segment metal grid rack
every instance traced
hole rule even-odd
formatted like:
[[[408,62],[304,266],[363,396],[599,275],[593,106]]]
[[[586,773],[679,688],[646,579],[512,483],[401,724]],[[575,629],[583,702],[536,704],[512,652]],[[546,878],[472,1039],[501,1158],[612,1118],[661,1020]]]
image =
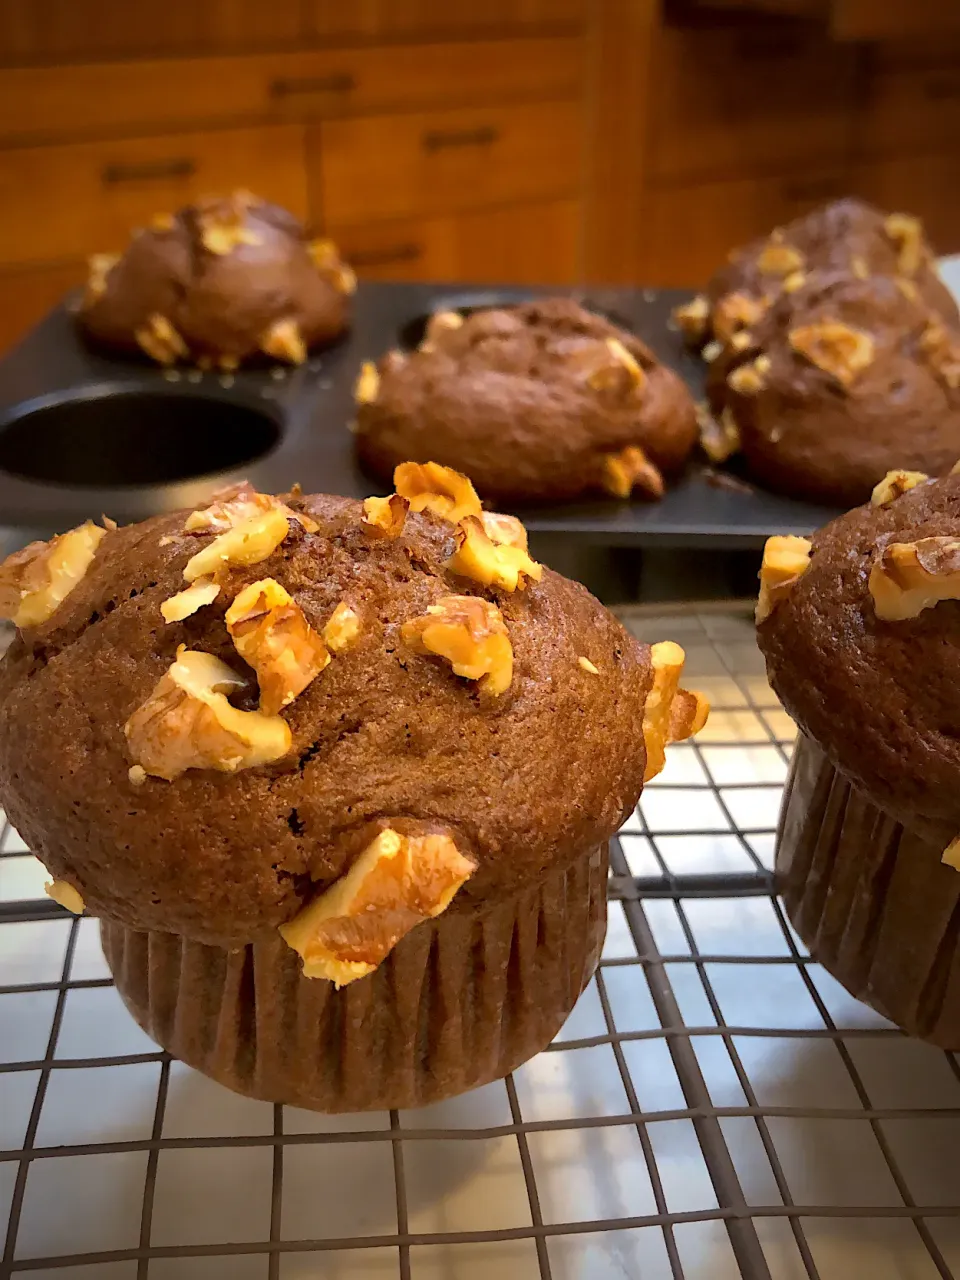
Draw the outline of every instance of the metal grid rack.
[[[123,1010],[104,966],[94,921],[66,919],[42,894],[43,872],[8,826],[0,843],[0,1224],[9,1221],[0,1275],[63,1280],[461,1280],[736,1280],[859,1280],[913,1280],[960,1275],[960,1067],[954,1057],[913,1042],[849,996],[803,951],[773,893],[771,870],[775,816],[794,731],[766,684],[747,616],[728,611],[627,619],[647,639],[674,637],[687,648],[690,683],[707,691],[715,708],[700,741],[672,748],[666,772],[649,787],[612,851],[610,929],[600,969],[554,1044],[507,1080],[422,1111],[331,1118],[236,1097],[156,1050]]]

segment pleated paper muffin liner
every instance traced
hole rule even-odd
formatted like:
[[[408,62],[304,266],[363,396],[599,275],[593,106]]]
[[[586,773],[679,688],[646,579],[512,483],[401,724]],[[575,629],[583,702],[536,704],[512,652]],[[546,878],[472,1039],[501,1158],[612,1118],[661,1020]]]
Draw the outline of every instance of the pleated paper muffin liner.
[[[554,1038],[596,968],[606,928],[607,849],[605,845],[510,900],[471,912],[449,914],[418,926],[397,945],[375,973],[337,991],[331,982],[303,978],[299,958],[279,937],[231,952],[161,932],[140,932],[104,919],[101,925],[102,945],[122,998],[141,1027],[168,1052],[231,1089],[256,1098],[330,1112],[413,1107],[432,1103],[500,1078],[544,1048]]]
[[[936,843],[894,821],[838,772],[815,743],[799,735],[782,805],[776,857],[778,885],[791,923],[815,959],[851,993],[912,1035],[950,1050],[960,1050],[960,873],[940,861],[949,836]]]

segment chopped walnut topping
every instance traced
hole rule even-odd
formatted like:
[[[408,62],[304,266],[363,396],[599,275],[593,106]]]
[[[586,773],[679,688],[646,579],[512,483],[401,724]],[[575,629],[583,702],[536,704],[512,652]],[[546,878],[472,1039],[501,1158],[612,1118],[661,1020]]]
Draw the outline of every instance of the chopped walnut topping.
[[[226,694],[246,688],[246,680],[213,655],[180,647],[175,660],[145,701],[130,717],[123,728],[131,753],[147,774],[171,781],[188,769],[209,769],[230,773],[280,760],[290,749],[292,733],[282,717],[266,715],[260,711],[240,711],[229,703]]]
[[[685,691],[678,687],[685,658],[684,650],[674,642],[666,641],[650,646],[650,652],[653,680],[645,702],[642,730],[646,752],[645,783],[661,772],[665,763],[665,750],[668,743],[684,740],[699,731],[705,723],[709,712],[709,703],[702,695]]]
[[[904,277],[897,277],[895,281],[897,289],[903,297],[912,302],[917,302],[919,299],[919,291],[915,283],[911,280]]]
[[[416,653],[437,655],[449,661],[455,674],[470,680],[480,680],[480,689],[496,697],[501,694],[511,685],[513,672],[513,652],[509,634],[499,609],[487,600],[471,596],[446,596],[428,608],[426,614],[403,623],[401,630],[402,640]]]
[[[805,256],[797,249],[784,241],[781,234],[775,231],[757,258],[757,267],[764,274],[787,277],[805,267]]]
[[[340,267],[340,257],[335,244],[331,239],[321,238],[307,242],[307,251],[314,265],[321,271],[334,271]]]
[[[160,610],[165,622],[170,623],[182,621],[215,600],[222,587],[211,578],[199,578],[190,586],[161,603]]]
[[[771,358],[767,355],[761,354],[753,360],[734,369],[727,377],[727,384],[736,392],[743,395],[754,395],[760,392],[766,384],[766,376],[771,366]]]
[[[483,511],[480,516],[480,520],[487,535],[493,543],[517,548],[523,551],[528,551],[528,538],[526,528],[518,518],[508,515],[495,512]]]
[[[163,233],[173,230],[175,223],[174,215],[168,212],[162,212],[152,215],[149,221],[149,227],[152,231]]]
[[[836,321],[820,321],[788,331],[788,340],[792,348],[817,367],[836,379],[845,388],[850,388],[861,372],[874,361],[874,340],[870,334]]]
[[[137,764],[130,767],[128,771],[128,779],[133,786],[138,787],[143,785],[146,781],[147,777],[147,773],[141,765]]]
[[[925,609],[936,606],[941,600],[960,599],[960,540],[947,537],[927,537],[912,543],[889,543],[874,562],[869,579],[869,587],[877,617],[885,620],[898,621],[916,617]]]
[[[722,343],[717,340],[712,340],[705,345],[701,351],[701,355],[704,361],[708,363],[713,363],[723,352],[724,348]]]
[[[639,445],[630,445],[617,453],[605,455],[602,461],[602,487],[617,498],[627,499],[636,488],[647,497],[658,499],[662,497],[665,490],[663,478],[659,470],[647,457]]]
[[[805,273],[801,271],[794,271],[783,280],[782,287],[783,292],[790,294],[796,292],[804,286],[807,278]]]
[[[362,405],[372,404],[376,402],[379,393],[380,379],[376,365],[371,361],[364,361],[354,387],[354,400],[356,404]]]
[[[469,478],[450,468],[431,462],[423,463],[407,462],[397,466],[394,472],[394,482],[397,493],[408,500],[412,511],[420,512],[426,509],[456,525],[467,515],[481,516],[480,500]]]
[[[303,958],[303,976],[333,981],[337,988],[373,973],[401,938],[422,921],[439,916],[476,868],[474,862],[460,853],[451,837],[440,833],[409,838],[389,828],[382,830],[353,863],[349,871],[278,930],[285,942]]]
[[[463,326],[464,318],[459,312],[447,310],[433,313],[429,318],[426,324],[424,337],[425,341],[431,344],[444,333],[456,330]]]
[[[599,670],[596,665],[585,656],[580,656],[578,659],[578,664],[582,669],[590,674],[596,675],[600,674]]]
[[[632,353],[617,338],[606,338],[603,343],[607,354],[602,364],[593,368],[587,375],[587,384],[595,390],[608,391],[640,390],[646,382],[646,374]]]
[[[917,471],[896,469],[888,472],[882,480],[874,487],[871,497],[871,505],[879,507],[885,507],[910,490],[929,479],[927,474]]]
[[[490,538],[481,519],[475,516],[467,516],[459,523],[455,537],[456,543],[454,552],[445,565],[454,572],[486,586],[494,586],[509,592],[525,589],[529,580],[538,581],[542,578],[542,566],[530,558],[526,550],[510,544],[498,543]]]
[[[300,607],[282,586],[273,579],[268,578],[251,583],[238,594],[225,615],[227,629],[239,654],[256,672],[260,693],[260,710],[267,715],[274,715],[292,702],[330,662],[330,656],[321,638],[309,624]]]
[[[84,300],[87,305],[91,304],[100,298],[106,290],[107,278],[110,272],[119,260],[120,255],[115,253],[103,253],[90,256],[88,260],[88,278],[86,283]]]
[[[951,841],[947,846],[940,861],[956,870],[960,871],[960,835]]]
[[[236,192],[227,199],[211,201],[198,211],[198,221],[201,243],[208,252],[218,256],[225,256],[241,245],[257,246],[263,243],[261,236],[245,225],[247,210],[257,201],[246,192]]]
[[[921,334],[919,341],[920,350],[927,355],[931,366],[948,388],[953,389],[960,387],[960,344],[940,321],[931,319]]]
[[[195,554],[184,567],[184,580],[190,584],[201,578],[215,577],[217,571],[229,566],[250,566],[261,562],[273,553],[289,533],[288,517],[283,509],[268,509],[248,518],[240,520]]]
[[[765,300],[752,298],[740,292],[733,292],[721,298],[714,307],[713,326],[714,332],[720,343],[729,344],[736,334],[749,329],[761,319],[765,313],[768,305]]]
[[[867,262],[862,256],[855,255],[851,258],[850,265],[851,271],[855,278],[862,280],[868,280],[870,275],[869,266]]]
[[[0,565],[0,618],[10,619],[20,628],[37,626],[49,620],[63,601],[84,576],[106,531],[88,521],[82,525],[47,542],[36,541],[7,557]]]
[[[707,333],[710,314],[710,302],[704,295],[698,295],[688,303],[680,305],[673,309],[672,316],[684,338],[692,345],[701,342]]]
[[[723,408],[718,418],[714,417],[705,402],[700,402],[697,406],[697,417],[700,434],[700,443],[703,451],[713,464],[721,464],[741,449],[741,439],[738,425],[729,406]]]
[[[307,358],[307,348],[298,324],[293,317],[276,320],[260,337],[258,343],[261,350],[269,356],[286,361],[292,364],[302,364]]]
[[[752,334],[747,330],[742,330],[732,335],[727,347],[734,352],[740,352],[744,351],[752,345],[754,340]]]
[[[356,640],[360,633],[361,627],[359,616],[346,602],[341,601],[336,607],[325,625],[322,633],[324,642],[332,652],[338,653],[350,647]]]
[[[923,261],[923,229],[920,220],[905,213],[892,213],[886,217],[884,224],[886,233],[898,248],[898,266],[901,273],[906,276],[915,276]]]
[[[197,533],[222,532],[235,527],[240,523],[268,511],[281,511],[288,520],[296,521],[308,532],[317,532],[319,527],[315,521],[304,513],[293,510],[274,496],[257,492],[247,481],[213,494],[212,502],[206,507],[194,511],[186,520],[183,529],[184,533]]]
[[[44,885],[45,894],[60,905],[75,915],[82,915],[84,910],[84,901],[80,893],[73,885],[62,879],[56,879]]]
[[[363,501],[363,514],[361,518],[361,524],[364,530],[376,536],[394,539],[400,536],[403,530],[410,505],[408,499],[396,493],[388,497],[369,497]]]
[[[812,544],[808,539],[790,535],[774,535],[767,539],[764,548],[761,568],[759,572],[760,585],[758,601],[755,612],[755,621],[759,624],[769,617],[778,603],[789,595],[794,585],[809,567],[812,548]]]
[[[159,313],[154,313],[149,316],[145,325],[135,330],[134,336],[141,349],[148,355],[162,365],[170,365],[189,355],[189,349],[185,341],[168,319]]]

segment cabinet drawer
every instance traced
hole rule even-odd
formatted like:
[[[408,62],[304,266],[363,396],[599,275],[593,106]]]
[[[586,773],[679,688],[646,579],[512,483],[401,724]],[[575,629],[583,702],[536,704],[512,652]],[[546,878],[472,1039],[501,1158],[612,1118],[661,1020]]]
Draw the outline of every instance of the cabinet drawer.
[[[656,60],[650,164],[652,174],[661,181],[696,176],[746,175],[772,169],[786,172],[798,160],[828,164],[846,155],[852,130],[856,63],[853,52],[831,45],[825,36],[799,34],[792,28],[769,30],[758,19],[749,26],[694,29],[664,28]]]
[[[873,68],[866,77],[863,103],[859,114],[857,130],[857,152],[863,156],[897,155],[917,149],[934,151],[939,147],[950,148],[960,134],[960,62],[953,65],[892,70]]]
[[[4,352],[49,312],[70,291],[84,282],[87,273],[85,260],[24,271],[0,272],[0,352]]]
[[[534,284],[574,284],[579,277],[580,204],[575,199],[439,217],[330,228],[330,233],[361,277],[375,279]]]
[[[307,207],[302,127],[288,125],[256,129],[175,135],[128,140],[6,150],[0,156],[0,261],[7,263],[55,260],[124,247],[131,229],[144,223],[153,213],[177,207],[195,196],[244,187],[277,201],[303,218]]]
[[[26,141],[74,136],[185,128],[218,123],[234,125],[253,120],[273,122],[304,116],[335,116],[525,98],[574,97],[581,91],[583,80],[583,40],[574,37],[468,41],[403,47],[307,51],[263,55],[102,63],[83,66],[11,68],[0,70],[0,137]]]
[[[574,26],[584,24],[587,14],[587,0],[525,0],[522,5],[513,0],[417,0],[399,4],[394,0],[367,0],[362,4],[348,4],[340,0],[307,0],[308,26],[320,39],[425,36],[440,31],[470,35],[490,30],[522,32],[524,28]]]
[[[701,287],[724,262],[730,251],[826,201],[849,193],[849,179],[841,171],[826,171],[799,179],[757,179],[685,185],[651,191],[646,199],[644,224],[647,234],[643,257],[642,282],[649,285]]]
[[[496,107],[366,118],[326,123],[312,130],[311,179],[318,171],[321,190],[313,199],[330,224],[347,224],[442,213],[576,192],[581,176],[580,147],[581,108],[578,102],[555,102],[503,108]],[[319,151],[319,165],[312,159]]]
[[[853,187],[857,194],[883,208],[906,210],[922,218],[932,242],[939,253],[960,253],[960,167],[957,162],[956,151],[914,156],[858,164],[854,170]]]

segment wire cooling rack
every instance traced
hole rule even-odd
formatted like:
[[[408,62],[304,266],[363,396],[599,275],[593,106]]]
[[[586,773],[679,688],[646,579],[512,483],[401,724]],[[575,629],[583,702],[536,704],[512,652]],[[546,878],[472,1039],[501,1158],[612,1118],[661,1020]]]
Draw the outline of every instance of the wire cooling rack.
[[[330,1117],[239,1098],[156,1050],[125,1012],[108,978],[93,920],[70,920],[42,895],[43,872],[8,826],[0,845],[0,1226],[9,1221],[0,1274],[74,1280],[699,1280],[922,1280],[960,1274],[960,1069],[954,1057],[909,1040],[847,994],[804,952],[774,896],[771,873],[775,819],[794,731],[766,684],[747,615],[728,611],[653,618],[639,610],[627,620],[646,639],[675,638],[687,649],[689,682],[709,693],[715,712],[697,743],[676,746],[612,849],[610,926],[600,969],[553,1046],[505,1080],[425,1111]]]

